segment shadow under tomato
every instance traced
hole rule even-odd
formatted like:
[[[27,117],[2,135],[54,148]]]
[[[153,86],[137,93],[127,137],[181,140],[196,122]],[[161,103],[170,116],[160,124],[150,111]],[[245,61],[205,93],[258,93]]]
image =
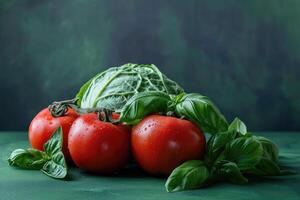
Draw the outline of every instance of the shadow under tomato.
[[[149,175],[144,172],[138,165],[134,164],[129,164],[129,165],[119,171],[112,173],[108,174],[96,173],[88,172],[80,169],[75,166],[72,166],[69,171],[69,179],[72,180],[80,179],[83,176],[91,176],[100,177],[123,178],[121,177],[128,178],[140,178],[149,177]]]

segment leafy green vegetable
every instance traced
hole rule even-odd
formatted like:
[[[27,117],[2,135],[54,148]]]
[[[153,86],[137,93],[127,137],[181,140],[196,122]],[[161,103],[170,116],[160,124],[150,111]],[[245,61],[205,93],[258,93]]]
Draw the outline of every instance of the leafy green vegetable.
[[[180,94],[183,90],[178,84],[173,81],[169,79],[163,74],[159,70],[156,66],[152,64],[148,65],[142,65],[129,63],[118,67],[113,67],[97,75],[86,83],[82,87],[76,96],[79,100],[78,103],[81,108],[103,108],[110,109],[116,111],[120,111],[129,99],[135,94],[140,92],[157,91],[163,92],[167,94],[174,95]]]
[[[223,133],[212,135],[214,136],[211,136],[207,143],[207,151],[204,157],[205,162],[209,168],[211,168],[220,160],[224,159],[225,153],[224,155],[224,150],[226,146],[232,139],[227,132],[223,132]]]
[[[245,170],[253,168],[260,160],[262,158],[263,152],[263,148],[260,142],[254,138],[252,137],[241,137],[232,141],[226,146],[225,153],[226,160],[228,160],[236,163],[240,170]]]
[[[230,124],[228,128],[228,132],[238,133],[242,135],[248,134],[247,133],[247,128],[245,124],[238,118],[235,118],[231,124]]]
[[[237,165],[236,163],[225,160],[221,161],[216,165],[219,165],[218,169],[220,170],[217,173],[222,176],[229,181],[233,183],[239,184],[243,184],[248,183],[248,179],[244,177],[241,171]]]
[[[8,160],[9,164],[9,165],[25,169],[41,169],[43,165],[47,162],[47,156],[45,153],[35,149],[30,148],[26,150],[22,149],[17,149],[12,152]]]
[[[47,175],[53,178],[60,179],[64,179],[67,175],[67,168],[64,156],[62,152],[62,129],[60,126],[53,134],[52,136],[44,146],[45,152],[30,148],[26,150],[22,149],[17,149],[12,152],[8,160],[10,166],[18,167],[23,169],[40,170]]]
[[[51,159],[52,160],[47,161],[41,170],[44,173],[49,176],[53,178],[62,179],[66,177],[67,173],[67,167],[64,156],[62,152],[63,137],[62,136],[62,129],[60,126],[53,134],[51,138],[44,146],[45,152]]]
[[[207,165],[211,167],[218,161],[225,158],[225,149],[228,144],[232,141],[238,137],[247,135],[246,131],[247,129],[245,125],[240,119],[236,118],[235,118],[229,126],[227,131],[218,133],[210,137],[210,138],[207,143],[207,152],[205,156],[205,158]]]
[[[264,157],[265,157],[275,162],[278,162],[279,155],[279,151],[277,146],[273,142],[268,139],[264,137],[258,136],[253,136],[262,144],[264,152]]]
[[[258,164],[251,169],[246,172],[249,174],[250,174],[258,176],[271,176],[280,175],[281,172],[279,167],[278,164],[271,160],[265,157],[263,157]]]
[[[228,130],[228,125],[226,120],[213,103],[206,97],[196,93],[190,94],[186,94],[182,93],[176,96],[164,93],[165,92],[143,92],[133,96],[125,105],[121,112],[121,121],[126,122],[130,124],[135,124],[141,120],[145,116],[152,113],[160,112],[165,113],[168,111],[174,112],[178,117],[185,117],[190,120],[194,122],[205,132],[211,133],[213,134],[219,132]],[[242,124],[241,127],[237,127],[242,129]],[[240,126],[239,124],[234,126]],[[232,127],[233,130],[236,127]]]
[[[288,170],[281,170],[278,164],[278,149],[276,145],[268,139],[260,136],[255,136],[248,132],[245,124],[240,119],[235,118],[226,131],[218,132],[210,137],[207,143],[207,150],[203,162],[199,161],[202,167],[200,171],[204,173],[204,167],[209,175],[210,176],[187,176],[187,174],[199,165],[190,164],[190,160],[184,164],[176,168],[169,177],[166,184],[167,191],[171,192],[181,190],[199,188],[208,183],[212,183],[218,181],[222,181],[226,180],[236,184],[244,184],[248,183],[247,175],[262,176],[274,176],[290,174],[294,174],[295,173]],[[186,187],[186,183],[191,183]]]
[[[209,172],[208,170],[202,161],[198,160],[191,160],[184,163],[175,169],[168,178],[168,179],[165,185],[167,191],[170,192],[178,191],[182,190],[193,189],[201,187],[203,183],[207,180],[209,176]]]
[[[168,110],[168,104],[170,101],[170,96],[163,92],[156,92],[150,91],[152,92],[144,92],[135,94],[124,106],[120,116],[120,120],[127,123],[128,124],[136,124],[140,121],[147,115],[151,113],[165,112],[165,114]]]
[[[46,162],[44,166],[42,167],[41,171],[47,175],[53,178],[62,179],[66,177],[67,175],[67,169],[64,157],[63,156],[62,152],[55,154],[50,161]]]
[[[277,146],[268,139],[264,137],[258,136],[254,136],[261,144],[263,148],[263,156],[259,163],[254,167],[247,172],[250,174],[262,176],[280,175],[281,173],[281,171],[278,165],[278,150]]]
[[[178,101],[176,104],[175,108],[175,112],[178,116],[182,117],[183,116],[197,124],[203,131],[209,133],[214,134],[219,132],[226,131],[228,128],[228,124],[225,118],[220,112],[216,106],[208,99],[208,97],[200,95],[201,94],[192,93],[190,94],[186,94],[180,99],[176,101]]]

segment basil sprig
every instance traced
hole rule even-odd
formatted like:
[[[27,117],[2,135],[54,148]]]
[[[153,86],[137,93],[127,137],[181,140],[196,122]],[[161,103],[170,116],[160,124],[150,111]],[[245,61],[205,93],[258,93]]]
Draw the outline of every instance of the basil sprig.
[[[25,150],[23,149],[17,149],[12,152],[8,160],[9,165],[12,166],[24,169],[35,170],[40,170],[46,175],[56,179],[64,179],[67,175],[67,167],[64,156],[62,152],[62,144],[63,140],[62,133],[62,129],[60,126],[53,134],[52,136],[44,146],[45,151],[41,151],[34,149],[30,148]]]
[[[181,93],[180,95],[176,96],[169,95],[165,93],[161,92],[142,92],[135,95],[126,103],[121,112],[120,121],[125,122],[129,124],[136,124],[140,121],[147,115],[153,113],[163,113],[172,112],[177,116],[186,118],[198,125],[205,132],[213,134],[218,132],[227,130],[228,126],[227,122],[225,118],[220,112],[216,106],[205,96],[196,93],[188,94]]]
[[[247,175],[258,176],[273,176],[291,173],[288,171],[284,171],[279,168],[278,161],[278,149],[276,145],[266,138],[255,136],[248,132],[246,126],[240,119],[236,118],[228,125],[226,119],[208,97],[194,93],[188,94],[182,93],[176,96],[174,96],[159,92],[143,92],[135,95],[126,103],[121,112],[120,121],[134,125],[138,123],[147,115],[153,113],[173,113],[176,117],[185,118],[197,124],[204,132],[212,134],[207,143],[206,153],[203,161],[197,160],[191,160],[184,163],[173,170],[165,185],[167,191],[171,192],[190,189],[200,188],[206,185],[219,181],[227,181],[238,184],[244,184],[248,182]]]
[[[25,169],[41,169],[48,159],[47,155],[43,152],[35,149],[30,148],[26,150],[22,149],[17,149],[12,152],[8,160],[9,164],[9,165]]]
[[[229,126],[227,131],[218,133],[210,137],[207,144],[207,152],[203,162],[201,162],[201,169],[189,161],[176,168],[171,174],[168,179],[165,186],[167,191],[171,192],[188,189],[196,188],[200,188],[206,185],[206,184],[221,181],[228,181],[237,184],[244,184],[248,183],[247,175],[258,176],[276,176],[288,173],[280,169],[278,162],[278,149],[276,145],[266,138],[255,136],[248,132],[245,124],[240,119],[236,118]],[[187,168],[191,171],[198,172],[192,178],[187,176],[180,178],[174,179],[174,177],[178,177],[185,172]],[[186,182],[190,183],[188,187],[182,187]],[[209,175],[204,179],[202,174],[207,174],[207,170]]]

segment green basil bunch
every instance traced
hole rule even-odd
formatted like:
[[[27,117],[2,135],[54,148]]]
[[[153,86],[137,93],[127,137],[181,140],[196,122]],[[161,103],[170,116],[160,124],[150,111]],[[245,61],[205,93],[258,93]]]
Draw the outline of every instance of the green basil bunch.
[[[276,145],[266,138],[253,135],[247,131],[247,127],[240,119],[236,118],[228,125],[226,119],[208,97],[196,93],[186,94],[182,93],[176,96],[167,94],[160,92],[143,92],[133,96],[125,105],[121,112],[120,121],[135,125],[147,115],[153,113],[173,113],[176,117],[185,118],[195,123],[205,132],[212,134],[207,143],[207,150],[203,161],[199,160],[190,160],[177,167],[168,178],[165,186],[167,191],[171,192],[176,191],[199,188],[218,181],[226,181],[239,184],[244,184],[248,182],[247,175],[258,176],[276,176],[287,172],[280,170],[278,163],[278,149]]]
[[[178,167],[172,172],[167,181],[165,186],[167,191],[171,192],[176,191],[196,188],[200,188],[209,184],[219,181],[228,181],[237,184],[244,184],[248,183],[247,175],[256,176],[276,176],[293,172],[288,172],[280,169],[278,163],[278,149],[276,145],[266,138],[258,136],[255,136],[248,132],[244,123],[240,120],[237,117],[229,126],[227,131],[218,133],[210,137],[207,144],[207,152],[203,161],[187,161]],[[191,176],[190,173],[197,173],[197,175]]]
[[[67,175],[67,167],[64,156],[62,152],[62,129],[60,126],[53,134],[52,136],[44,146],[45,151],[41,151],[34,149],[30,148],[25,150],[23,149],[17,149],[13,151],[8,159],[9,165],[12,166],[24,169],[35,170],[40,170],[46,175],[56,179],[64,179]]]
[[[209,133],[214,134],[221,131],[227,130],[228,124],[224,116],[220,112],[216,106],[210,101],[208,97],[198,94],[194,93],[190,94],[186,94],[182,93],[176,96],[167,94],[160,92],[154,91],[156,92],[142,92],[135,95],[126,103],[121,112],[120,121],[125,122],[129,124],[136,124],[140,121],[147,115],[153,113],[172,113],[179,117],[186,118],[191,121],[200,126],[203,131]]]

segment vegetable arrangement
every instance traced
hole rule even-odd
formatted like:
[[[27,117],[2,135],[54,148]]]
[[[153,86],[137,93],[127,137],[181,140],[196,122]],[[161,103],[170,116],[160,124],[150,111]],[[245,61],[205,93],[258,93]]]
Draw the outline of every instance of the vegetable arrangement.
[[[132,154],[140,167],[148,173],[155,176],[168,176],[165,186],[168,192],[200,188],[221,181],[227,181],[238,184],[247,184],[249,176],[274,176],[292,173],[281,169],[278,164],[278,147],[267,138],[256,136],[247,131],[246,125],[237,117],[229,124],[216,106],[205,96],[195,93],[186,94],[180,86],[160,72],[156,66],[151,65],[126,64],[120,67],[113,67],[95,76],[82,86],[74,99],[60,102],[55,102],[46,109],[42,110],[31,122],[29,130],[29,140],[32,147],[26,150],[18,149],[12,152],[8,160],[9,165],[25,169],[40,170],[51,178],[63,179],[67,178],[67,167],[66,162],[73,163],[81,169],[98,174],[111,174],[120,170],[127,165]],[[204,133],[211,134],[207,142]]]

